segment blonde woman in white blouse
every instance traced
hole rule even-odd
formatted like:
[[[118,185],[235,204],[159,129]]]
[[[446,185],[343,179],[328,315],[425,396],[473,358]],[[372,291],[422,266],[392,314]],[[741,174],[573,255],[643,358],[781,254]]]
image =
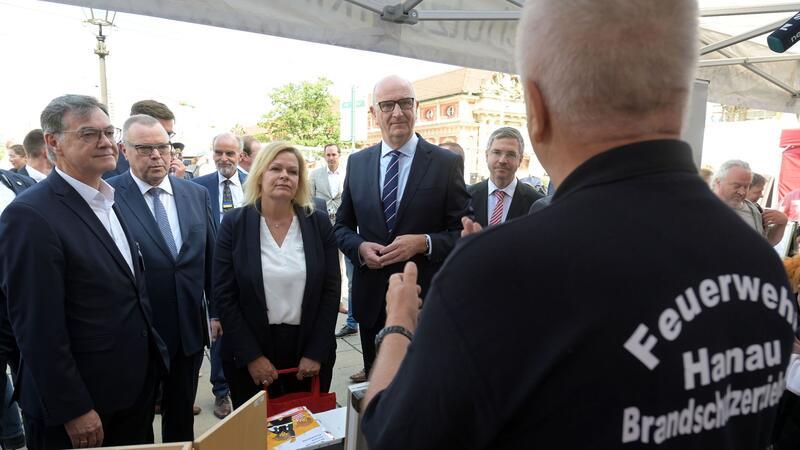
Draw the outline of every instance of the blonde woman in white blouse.
[[[304,378],[319,375],[323,392],[330,388],[336,347],[334,332],[341,288],[338,253],[330,222],[326,214],[312,209],[307,169],[302,154],[288,143],[275,141],[258,153],[244,187],[245,204],[225,215],[219,230],[213,268],[214,297],[224,332],[221,345],[224,373],[230,387],[233,406],[238,407],[267,385],[271,396],[276,396],[307,389]],[[278,378],[275,370],[298,366],[299,371],[296,377],[284,375]]]

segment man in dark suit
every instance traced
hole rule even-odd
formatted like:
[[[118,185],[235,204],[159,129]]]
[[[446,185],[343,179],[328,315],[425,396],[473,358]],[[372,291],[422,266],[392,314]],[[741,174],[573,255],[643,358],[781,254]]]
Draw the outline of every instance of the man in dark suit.
[[[420,283],[424,293],[433,276],[453,247],[462,227],[460,222],[468,202],[468,196],[463,179],[463,160],[457,155],[427,142],[413,132],[418,106],[411,82],[392,75],[375,85],[371,112],[382,131],[382,143],[349,156],[341,204],[336,217],[335,231],[340,249],[356,265],[352,287],[353,314],[360,326],[365,370],[350,377],[354,381],[365,381],[375,356],[374,338],[385,322],[385,293],[389,276],[402,270],[404,261],[415,261],[420,268]]]
[[[10,363],[13,374],[17,373],[19,358],[19,351],[16,344],[7,315],[7,304],[1,288],[0,290],[0,371],[0,398],[2,402],[0,406],[0,445],[5,449],[21,448],[25,446],[24,434],[17,402],[13,400],[13,384],[5,371]],[[0,169],[0,214],[14,199],[19,194],[36,183],[34,179],[6,170]]]
[[[216,225],[212,218],[208,193],[203,187],[168,174],[174,152],[167,133],[157,119],[146,115],[134,115],[127,120],[123,128],[123,150],[130,164],[131,171],[108,180],[116,188],[119,206],[135,240],[140,244],[145,266],[149,268],[147,280],[148,295],[152,306],[155,327],[166,344],[170,357],[170,372],[164,377],[161,405],[163,442],[193,441],[193,403],[196,392],[199,368],[202,362],[203,346],[208,344],[206,298],[211,299],[211,266]]]
[[[27,156],[23,145],[16,144],[8,147],[9,153],[9,161],[12,165],[11,172],[21,174],[19,175],[30,176],[26,169],[27,161]]]
[[[498,224],[514,218],[526,215],[532,204],[542,196],[526,183],[519,182],[515,175],[523,157],[524,141],[519,131],[510,127],[503,127],[494,131],[489,138],[486,153],[486,160],[490,175],[489,179],[468,187],[468,191],[471,195],[475,219],[482,227]]]
[[[171,141],[176,134],[174,130],[175,120],[175,115],[165,104],[154,100],[142,100],[134,103],[131,107],[130,116],[143,114],[156,118],[166,131]],[[130,170],[130,164],[123,152],[120,152],[116,168],[104,174],[102,178],[107,179],[126,173]],[[182,179],[186,177],[186,168],[181,157],[172,160],[169,167],[171,174]],[[190,179],[192,174],[188,174]]]
[[[21,194],[0,216],[0,287],[8,303],[8,314],[21,355],[17,387],[26,423],[29,449],[55,449],[151,443],[155,385],[160,371],[168,367],[166,348],[154,328],[145,283],[141,255],[121,213],[114,205],[114,191],[100,176],[116,166],[118,130],[111,125],[106,107],[89,96],[67,95],[55,99],[42,111],[41,122],[46,141],[57,157],[56,168],[49,177]]]
[[[243,204],[244,200],[243,185],[247,176],[237,168],[242,158],[243,146],[243,140],[230,133],[223,133],[212,139],[213,158],[218,172],[192,179],[192,181],[204,186],[209,192],[211,203],[212,218],[219,223],[225,213]],[[214,414],[219,418],[223,418],[230,414],[232,408],[229,388],[226,382],[222,366],[219,341],[222,335],[222,328],[217,316],[212,313],[211,320],[212,345],[211,350],[211,369],[210,380],[215,398],[215,405]]]

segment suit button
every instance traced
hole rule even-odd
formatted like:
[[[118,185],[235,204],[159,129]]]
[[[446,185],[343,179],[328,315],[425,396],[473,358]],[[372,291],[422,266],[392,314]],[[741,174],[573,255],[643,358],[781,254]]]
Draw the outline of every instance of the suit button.
[[[142,338],[143,337],[147,337],[148,336],[148,332],[147,330],[143,330],[141,333]]]

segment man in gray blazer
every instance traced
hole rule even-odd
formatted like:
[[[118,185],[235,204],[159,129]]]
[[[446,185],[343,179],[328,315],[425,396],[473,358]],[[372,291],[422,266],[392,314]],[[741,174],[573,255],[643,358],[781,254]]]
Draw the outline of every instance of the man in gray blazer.
[[[331,222],[335,222],[336,213],[341,203],[341,197],[344,178],[344,170],[340,166],[340,147],[335,144],[327,144],[324,148],[324,154],[327,165],[313,171],[311,175],[312,196],[325,201]],[[350,288],[352,283],[353,265],[345,255],[344,259],[348,283],[348,305],[346,322],[336,334],[336,338],[354,334],[358,332],[358,324],[352,316],[352,311]]]

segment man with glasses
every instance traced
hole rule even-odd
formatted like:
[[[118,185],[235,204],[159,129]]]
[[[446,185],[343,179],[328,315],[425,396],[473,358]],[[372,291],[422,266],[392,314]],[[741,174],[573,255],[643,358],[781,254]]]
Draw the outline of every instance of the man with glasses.
[[[174,130],[175,120],[175,114],[164,104],[154,100],[142,100],[135,103],[131,106],[130,116],[144,114],[156,118],[167,133],[171,141],[176,134]],[[128,172],[129,168],[129,162],[124,154],[120,152],[117,166],[114,170],[104,174],[103,178],[106,179]],[[186,170],[181,158],[174,158],[170,166],[170,171],[173,175],[183,178]]]
[[[375,336],[385,323],[385,292],[390,274],[402,272],[405,261],[415,261],[420,269],[420,283],[424,295],[434,275],[454,246],[462,228],[461,224],[468,198],[463,178],[463,160],[456,154],[431,144],[414,132],[418,103],[411,83],[396,76],[390,76],[376,83],[370,110],[381,131],[383,142],[349,156],[341,203],[336,216],[335,233],[341,250],[355,265],[352,286],[353,315],[360,326],[364,365],[364,370],[351,376],[351,381],[365,381],[375,357]]]
[[[211,264],[216,223],[212,219],[209,195],[204,188],[175,176],[168,176],[175,153],[168,134],[159,120],[147,115],[133,115],[124,123],[122,151],[130,163],[130,171],[108,180],[117,191],[120,209],[135,240],[139,243],[147,273],[147,288],[152,308],[155,328],[166,344],[170,358],[170,372],[164,376],[161,402],[162,426],[162,442],[193,441],[193,408],[204,345],[208,345],[205,299],[211,300]]]
[[[138,246],[115,200],[115,190],[100,177],[116,166],[118,130],[111,125],[106,107],[89,96],[67,95],[52,100],[40,115],[46,143],[56,156],[56,168],[50,176],[28,190],[8,206],[0,218],[0,288],[8,304],[7,311],[21,355],[17,389],[27,428],[28,448],[34,450],[141,444],[152,442],[153,405],[156,381],[168,364],[166,348],[154,328],[145,283],[144,266]]]
[[[243,185],[247,176],[238,167],[242,157],[243,149],[243,140],[230,133],[223,133],[216,136],[212,139],[213,159],[218,171],[192,180],[192,181],[204,186],[210,194],[212,216],[217,223],[221,222],[225,213],[237,207],[241,206],[244,200]],[[220,322],[212,309],[211,313],[211,367],[210,380],[215,398],[214,415],[220,419],[226,417],[232,410],[229,388],[225,379],[220,354],[220,342],[223,332]]]

